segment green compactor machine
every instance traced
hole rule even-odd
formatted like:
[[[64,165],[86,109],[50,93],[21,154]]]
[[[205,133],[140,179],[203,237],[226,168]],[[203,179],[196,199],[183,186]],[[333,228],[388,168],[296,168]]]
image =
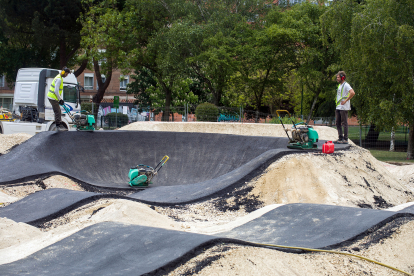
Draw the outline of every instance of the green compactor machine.
[[[155,177],[166,162],[167,162],[169,158],[166,154],[157,165],[155,168],[146,165],[140,164],[135,167],[132,167],[129,172],[128,176],[130,180],[129,185],[133,187],[135,186],[142,187],[147,187],[150,183],[151,185],[151,180]]]
[[[316,149],[319,136],[312,126],[308,125],[304,122],[295,123],[287,110],[277,110],[276,113],[288,137],[289,141],[287,147],[291,149]],[[287,114],[292,123],[292,128],[288,129],[285,126],[280,115],[282,112]],[[290,129],[292,137],[289,136],[288,132]]]

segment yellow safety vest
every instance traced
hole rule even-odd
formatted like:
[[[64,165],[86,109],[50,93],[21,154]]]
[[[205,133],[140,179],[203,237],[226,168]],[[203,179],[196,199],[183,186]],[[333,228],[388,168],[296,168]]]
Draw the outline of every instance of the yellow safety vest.
[[[337,96],[335,98],[336,106],[339,106],[342,100],[349,98],[346,96],[347,97],[343,97],[343,89],[346,82],[344,82],[342,86],[341,93],[341,97],[338,101],[336,100]],[[340,88],[340,84],[339,83],[337,90]]]
[[[55,93],[55,83],[57,78],[60,78],[61,80],[60,86],[59,89],[59,95],[62,96],[63,88],[63,79],[61,75],[59,73],[53,80],[48,93],[47,96],[47,97],[55,99],[57,102],[58,100],[58,99]]]

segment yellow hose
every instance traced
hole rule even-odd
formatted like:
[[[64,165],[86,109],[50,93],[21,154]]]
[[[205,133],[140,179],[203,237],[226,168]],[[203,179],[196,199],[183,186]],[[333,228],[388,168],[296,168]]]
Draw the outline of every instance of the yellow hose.
[[[272,247],[284,248],[289,249],[296,249],[308,251],[321,252],[331,253],[345,255],[356,257],[373,263],[386,267],[405,274],[410,276],[414,276],[414,275],[404,271],[388,265],[384,264],[368,258],[350,253],[328,250],[316,249],[297,247],[285,246],[279,245],[267,244],[257,243],[253,243],[255,244],[263,246]]]

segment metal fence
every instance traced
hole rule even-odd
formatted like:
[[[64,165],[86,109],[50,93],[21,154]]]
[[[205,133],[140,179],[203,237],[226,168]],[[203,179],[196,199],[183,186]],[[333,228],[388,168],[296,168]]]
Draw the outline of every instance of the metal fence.
[[[115,110],[112,103],[101,103],[98,114],[97,127],[105,129],[116,129],[131,123],[138,121],[158,121],[181,122],[191,122],[200,121],[200,118],[197,119],[195,112],[196,106],[171,107],[168,116],[164,116],[165,108],[146,109],[129,103],[120,103],[119,109]],[[406,151],[408,143],[408,125],[401,125],[394,133],[394,143],[391,143],[391,132],[387,131],[377,132],[374,128],[369,125],[359,125],[356,118],[349,118],[349,139],[359,146],[369,149],[386,150],[390,150],[393,145],[395,151]],[[218,110],[208,113],[203,114],[201,121],[216,122],[220,122],[261,123],[269,123],[280,124],[280,120],[276,114],[271,114],[248,110],[241,108],[218,107]],[[322,126],[328,126],[336,129],[335,122],[335,117],[314,117],[309,121],[309,125]],[[295,123],[307,120],[302,115],[292,115],[292,118]],[[288,123],[292,121],[284,114],[280,114],[284,123]]]
[[[408,125],[402,125],[397,128],[394,132],[394,139],[391,138],[391,132],[387,131],[378,132],[373,129],[373,127],[365,125],[359,126],[349,126],[349,138],[356,144],[364,148],[378,150],[389,150],[403,152],[407,152],[409,130]]]

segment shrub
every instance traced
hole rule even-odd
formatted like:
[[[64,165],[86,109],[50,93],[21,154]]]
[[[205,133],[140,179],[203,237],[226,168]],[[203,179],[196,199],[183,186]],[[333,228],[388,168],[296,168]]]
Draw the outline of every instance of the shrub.
[[[282,120],[283,124],[292,124],[292,121],[287,115],[283,117],[282,116]],[[281,124],[281,123],[278,117],[273,117],[269,122],[269,123],[276,124]],[[294,123],[298,123],[303,121],[299,118],[292,118]]]
[[[110,126],[114,126],[115,124],[115,120],[117,121],[116,126],[118,128],[128,124],[129,119],[127,115],[126,114],[118,113],[112,112],[114,113],[109,113],[105,116],[105,120],[109,125]]]
[[[195,114],[198,122],[199,121],[203,121],[216,122],[219,114],[219,110],[218,109],[214,104],[208,103],[202,103],[196,107]]]
[[[82,102],[81,104],[81,108],[82,112],[83,110],[88,112],[91,113],[92,111],[92,103],[88,102]]]

